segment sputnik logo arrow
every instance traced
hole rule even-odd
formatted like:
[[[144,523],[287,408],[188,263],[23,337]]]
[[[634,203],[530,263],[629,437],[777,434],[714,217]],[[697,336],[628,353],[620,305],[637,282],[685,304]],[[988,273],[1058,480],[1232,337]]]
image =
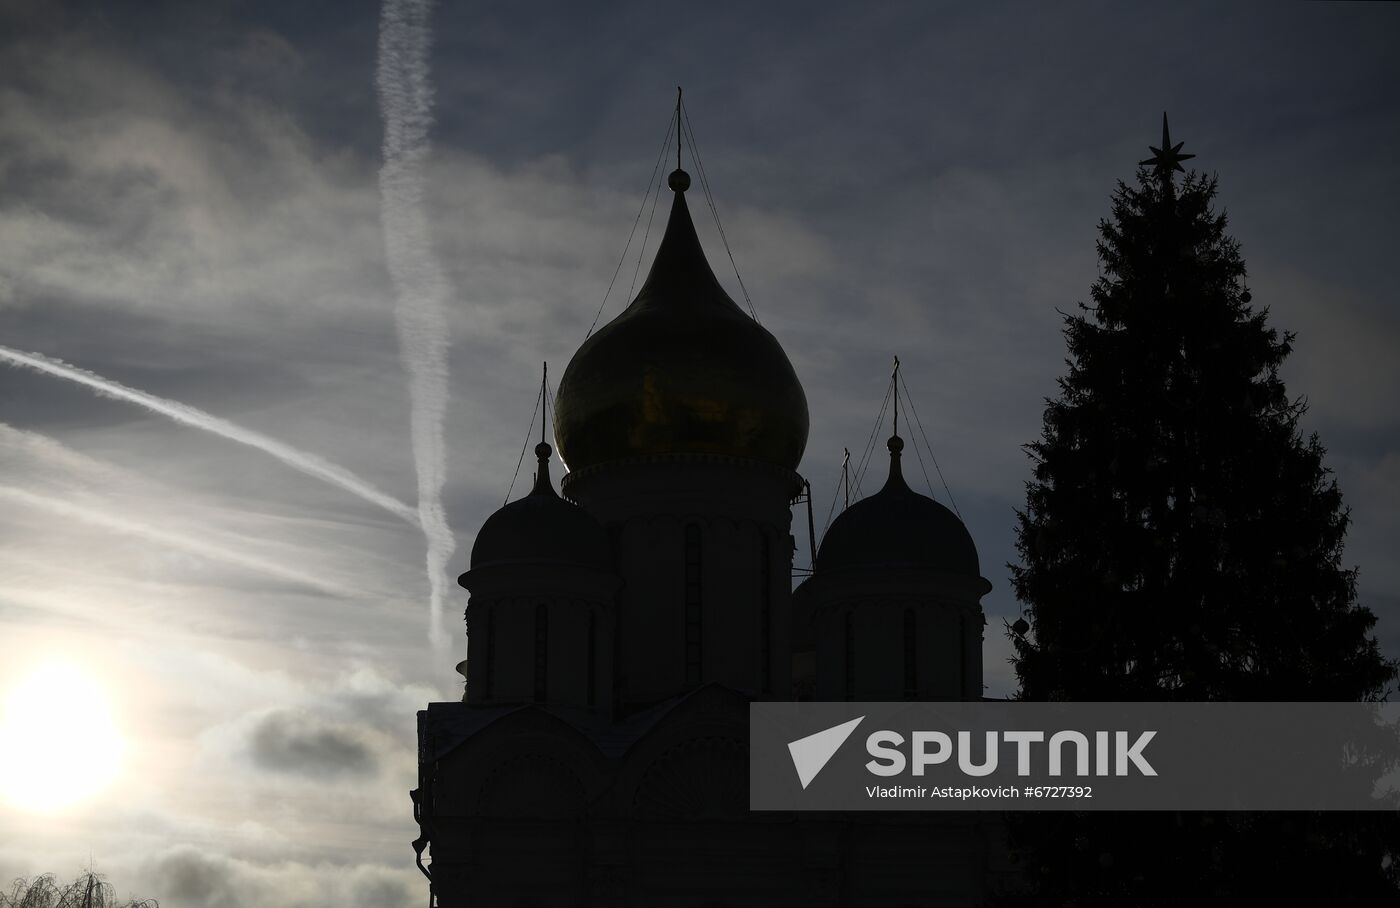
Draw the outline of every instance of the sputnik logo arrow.
[[[789,743],[788,747],[802,787],[804,791],[866,716],[862,716]]]

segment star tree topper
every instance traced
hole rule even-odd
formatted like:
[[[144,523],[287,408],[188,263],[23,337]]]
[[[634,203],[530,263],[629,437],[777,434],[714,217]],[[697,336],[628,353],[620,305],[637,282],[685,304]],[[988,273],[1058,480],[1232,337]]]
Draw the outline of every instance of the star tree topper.
[[[1162,143],[1160,147],[1149,146],[1149,150],[1153,152],[1153,157],[1139,162],[1141,166],[1151,165],[1161,180],[1170,182],[1173,171],[1185,172],[1180,162],[1195,157],[1195,154],[1181,154],[1180,150],[1185,142],[1178,142],[1174,146],[1171,142],[1166,112],[1163,117]]]

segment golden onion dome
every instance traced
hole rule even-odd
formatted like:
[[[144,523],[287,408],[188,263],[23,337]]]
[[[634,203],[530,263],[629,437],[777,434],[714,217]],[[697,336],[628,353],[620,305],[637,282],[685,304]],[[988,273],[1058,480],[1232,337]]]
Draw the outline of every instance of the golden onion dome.
[[[559,386],[555,415],[555,432],[560,456],[573,471],[607,462],[655,454],[719,454],[796,469],[805,448],[809,426],[806,396],[789,361],[775,337],[736,305],[719,283],[705,257],[684,199],[689,177],[678,169],[668,181],[675,193],[669,222],[646,281],[628,308],[585,341],[570,361]]]

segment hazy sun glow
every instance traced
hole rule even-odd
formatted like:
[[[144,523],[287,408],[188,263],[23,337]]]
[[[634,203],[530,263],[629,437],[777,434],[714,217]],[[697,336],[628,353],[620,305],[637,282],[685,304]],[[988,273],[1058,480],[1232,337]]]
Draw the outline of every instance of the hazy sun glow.
[[[21,809],[48,813],[68,808],[94,795],[113,780],[119,769],[125,746],[104,688],[91,674],[71,664],[48,663],[24,677],[7,693],[0,723],[0,788],[6,800]]]

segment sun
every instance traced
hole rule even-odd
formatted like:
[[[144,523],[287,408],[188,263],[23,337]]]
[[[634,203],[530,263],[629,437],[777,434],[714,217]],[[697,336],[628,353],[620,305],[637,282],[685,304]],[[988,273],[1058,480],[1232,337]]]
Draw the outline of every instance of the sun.
[[[50,813],[64,810],[90,798],[115,780],[126,747],[103,685],[89,673],[73,665],[55,662],[39,666],[9,690],[0,719],[0,791],[13,806],[33,812]]]

